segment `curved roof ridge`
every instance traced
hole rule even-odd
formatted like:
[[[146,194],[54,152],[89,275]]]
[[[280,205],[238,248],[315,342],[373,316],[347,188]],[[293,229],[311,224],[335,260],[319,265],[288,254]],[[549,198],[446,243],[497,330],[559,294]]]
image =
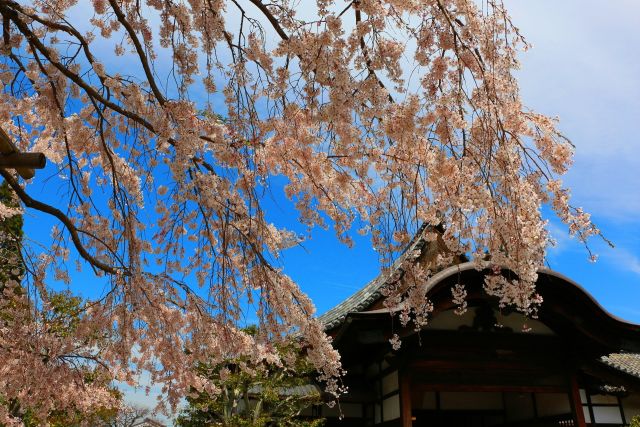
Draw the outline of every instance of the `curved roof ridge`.
[[[588,298],[601,310],[611,318],[619,322],[634,326],[640,326],[640,324],[635,323],[611,313],[588,291],[581,285],[570,278],[561,273],[554,270],[549,269],[545,268],[538,269],[538,273],[541,273],[556,277],[572,285],[582,292]]]
[[[341,324],[346,318],[348,314],[361,311],[366,308],[381,296],[380,291],[389,278],[399,269],[402,262],[407,258],[407,254],[413,253],[417,249],[421,249],[425,242],[421,236],[403,255],[398,258],[387,274],[381,274],[361,289],[339,304],[318,318],[324,325],[325,330],[331,329]],[[488,263],[479,263],[472,261],[454,265],[442,270],[430,277],[423,286],[425,294],[441,281],[455,274],[470,270],[476,270],[480,271],[488,267]],[[620,323],[636,327],[640,325],[621,318],[611,313],[606,309],[583,287],[573,280],[558,272],[545,268],[540,268],[537,273],[556,277],[577,289],[583,294],[600,310],[610,318]]]

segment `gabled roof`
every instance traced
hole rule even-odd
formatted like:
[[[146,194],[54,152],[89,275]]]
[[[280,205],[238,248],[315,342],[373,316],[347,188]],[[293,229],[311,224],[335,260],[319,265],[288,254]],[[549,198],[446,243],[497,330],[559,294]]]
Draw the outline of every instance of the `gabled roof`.
[[[329,310],[318,318],[323,325],[325,330],[330,330],[342,324],[348,314],[362,311],[370,306],[382,296],[381,291],[390,280],[398,275],[404,262],[417,251],[423,252],[426,242],[424,238],[424,231],[426,227],[422,226],[416,234],[416,238],[408,245],[406,250],[400,255],[388,270],[369,282],[361,289],[336,306]]]
[[[578,333],[587,338],[589,343],[598,345],[599,351],[615,352],[597,359],[605,365],[640,380],[640,325],[631,323],[608,312],[587,291],[574,281],[558,272],[547,269],[540,269],[538,285],[551,299],[542,304],[548,319],[564,328],[565,333],[574,334]],[[425,227],[421,227],[415,238],[401,255],[385,273],[381,274],[345,300],[319,317],[326,331],[348,328],[347,318],[356,321],[366,321],[389,311],[374,304],[383,296],[382,291],[386,285],[395,281],[401,276],[406,262],[421,262],[421,256],[438,250],[438,242],[429,243],[425,238]],[[489,265],[484,263],[462,262],[434,273],[421,287],[425,296],[439,292],[453,280],[459,280],[461,276],[476,281],[489,271]]]
[[[317,318],[325,325],[325,330],[329,330],[341,324],[346,318],[348,314],[360,312],[368,308],[378,299],[382,296],[381,291],[385,285],[398,278],[398,274],[402,272],[402,264],[411,256],[416,258],[416,252],[425,250],[425,241],[422,237],[412,242],[409,247],[393,264],[391,268],[368,283],[361,289],[333,308]],[[592,295],[576,282],[558,272],[544,268],[540,268],[538,274],[558,279],[585,297],[592,304],[614,321],[631,325],[635,327],[640,326],[629,322],[607,311]],[[453,275],[473,270],[478,271],[486,270],[488,266],[474,262],[462,262],[441,270],[432,276],[422,285],[425,295],[436,285]]]

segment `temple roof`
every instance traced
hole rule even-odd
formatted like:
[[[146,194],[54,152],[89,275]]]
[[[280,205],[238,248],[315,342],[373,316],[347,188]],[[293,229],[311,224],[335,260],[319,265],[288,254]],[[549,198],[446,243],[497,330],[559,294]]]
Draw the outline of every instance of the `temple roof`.
[[[382,296],[381,291],[385,285],[401,271],[401,266],[408,256],[415,256],[415,251],[425,251],[425,240],[421,238],[412,242],[408,250],[403,253],[386,273],[381,274],[345,300],[319,317],[327,331],[341,325],[349,314],[366,311]],[[636,331],[640,326],[629,322],[610,313],[591,295],[581,286],[574,281],[560,273],[553,270],[543,268],[538,271],[540,275],[558,280],[566,285],[565,289],[571,288],[573,292],[579,294],[595,308],[607,317],[617,323],[633,327]],[[423,286],[425,296],[437,285],[452,276],[465,272],[486,270],[487,266],[473,262],[465,262],[460,264],[453,265],[438,272],[429,278]]]
[[[547,269],[539,269],[538,285],[545,298],[543,308],[545,319],[553,322],[554,326],[563,328],[565,334],[578,335],[582,336],[588,348],[605,356],[596,356],[602,364],[640,380],[640,326],[619,318],[610,313],[581,286],[569,278],[555,271]],[[438,249],[438,241],[428,242],[425,237],[425,228],[422,228],[404,252],[398,258],[391,267],[342,302],[319,317],[326,331],[337,331],[338,336],[342,335],[351,323],[347,319],[360,322],[374,319],[389,313],[388,309],[382,308],[377,303],[383,296],[382,291],[386,285],[395,281],[401,276],[406,261],[420,262],[422,255],[426,254],[426,258],[431,257]],[[421,287],[425,296],[432,298],[463,276],[470,281],[482,283],[482,276],[490,271],[488,263],[461,262],[433,274]]]
[[[590,346],[591,351],[610,356],[603,362],[640,378],[640,336],[640,325],[631,323],[610,313],[597,302],[587,291],[574,281],[558,272],[547,269],[540,269],[537,285],[541,294],[545,299],[540,314],[545,322],[551,322],[554,328],[573,337],[577,334]],[[362,321],[383,315],[390,312],[379,304],[385,285],[396,281],[402,276],[407,261],[418,263],[426,268],[442,249],[439,239],[429,239],[424,226],[391,267],[345,300],[319,317],[326,331],[334,331],[340,335],[347,326],[347,319]],[[483,275],[493,272],[489,263],[461,262],[436,272],[421,285],[423,294],[430,299],[450,299],[450,285],[462,279],[469,285],[476,285],[477,299],[482,293]]]

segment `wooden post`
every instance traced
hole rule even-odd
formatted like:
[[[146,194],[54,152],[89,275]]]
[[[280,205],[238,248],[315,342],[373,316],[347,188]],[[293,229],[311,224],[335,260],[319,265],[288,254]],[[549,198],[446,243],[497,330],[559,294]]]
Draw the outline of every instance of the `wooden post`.
[[[586,423],[585,419],[581,400],[579,390],[576,374],[575,373],[571,375],[570,383],[571,391],[571,401],[574,414],[574,418],[576,422],[576,427],[586,427]]]
[[[412,417],[411,394],[411,389],[410,378],[407,372],[403,369],[399,372],[400,374],[399,378],[400,382],[400,394],[401,416],[401,423],[402,427],[412,427]]]

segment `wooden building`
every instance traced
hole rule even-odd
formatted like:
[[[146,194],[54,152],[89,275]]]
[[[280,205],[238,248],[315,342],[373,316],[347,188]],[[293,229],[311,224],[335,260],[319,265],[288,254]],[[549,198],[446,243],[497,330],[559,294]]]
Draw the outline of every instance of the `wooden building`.
[[[626,322],[606,312],[584,289],[567,277],[550,270],[540,270],[537,290],[544,299],[537,319],[533,320],[512,311],[498,309],[496,298],[488,296],[482,289],[485,274],[491,274],[470,262],[461,262],[437,273],[422,285],[425,294],[432,302],[434,307],[429,325],[417,332],[412,326],[403,329],[383,305],[381,292],[389,278],[403,273],[398,270],[407,255],[403,255],[388,274],[377,278],[320,318],[340,353],[347,373],[344,382],[349,391],[341,400],[338,408],[318,407],[315,414],[327,417],[329,427],[374,426],[422,427],[457,426],[620,426],[628,424],[632,416],[640,414],[640,326]],[[468,310],[461,317],[454,313],[451,286],[464,282],[468,292]],[[415,262],[423,262],[435,245],[416,239],[406,253],[425,253]],[[395,352],[388,340],[396,333],[402,338],[401,348]]]

